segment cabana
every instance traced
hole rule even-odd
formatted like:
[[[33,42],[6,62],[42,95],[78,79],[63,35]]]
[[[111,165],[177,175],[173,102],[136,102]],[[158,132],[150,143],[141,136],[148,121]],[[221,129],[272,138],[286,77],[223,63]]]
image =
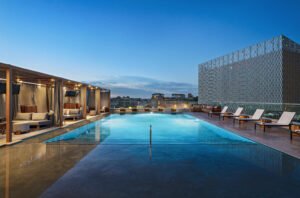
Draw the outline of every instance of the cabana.
[[[63,126],[64,120],[69,118],[67,116],[78,119],[85,119],[90,107],[93,111],[94,116],[101,113],[102,109],[101,105],[105,106],[105,112],[109,112],[110,98],[110,91],[99,87],[55,76],[34,71],[14,66],[8,64],[0,63],[0,132],[3,131],[6,135],[6,142],[8,143],[12,142],[12,133],[21,133],[44,127],[58,126],[59,127]],[[104,102],[100,97],[103,95]]]

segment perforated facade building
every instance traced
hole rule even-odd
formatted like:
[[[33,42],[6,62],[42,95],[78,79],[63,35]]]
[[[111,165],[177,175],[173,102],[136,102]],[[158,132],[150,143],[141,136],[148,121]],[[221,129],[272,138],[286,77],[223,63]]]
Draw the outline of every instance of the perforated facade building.
[[[267,41],[253,45],[249,47],[242,49],[221,57],[208,61],[199,65],[199,104],[214,104],[229,105],[232,109],[242,105],[247,111],[252,111],[256,108],[263,108],[276,111],[289,110],[293,110],[300,111],[300,45],[286,37],[282,35]]]

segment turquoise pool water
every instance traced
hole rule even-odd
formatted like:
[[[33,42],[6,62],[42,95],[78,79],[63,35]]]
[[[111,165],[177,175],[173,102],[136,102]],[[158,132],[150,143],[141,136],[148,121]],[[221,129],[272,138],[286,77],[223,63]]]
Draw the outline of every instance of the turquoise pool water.
[[[101,144],[149,144],[150,140],[150,124],[152,128],[152,144],[231,144],[254,144],[254,142],[239,136],[228,131],[189,115],[185,114],[171,114],[149,113],[143,114],[127,114],[123,115],[115,114],[109,116],[101,120],[79,128],[67,133],[51,139],[46,142],[48,143],[61,142],[79,144],[92,144],[101,142]]]
[[[229,197],[248,197],[252,198],[263,197],[299,197],[300,191],[300,160],[255,142],[249,140],[189,115],[185,114],[156,114],[147,113],[141,114],[111,115],[102,120],[90,124],[47,141],[47,152],[52,153],[53,148],[61,148],[60,152],[69,147],[74,148],[73,152],[80,154],[83,150],[79,147],[93,147],[93,149],[88,153],[71,169],[46,190],[41,197],[50,198],[55,197],[59,198],[70,197],[116,197],[173,197]],[[152,124],[152,137],[153,145],[149,147],[149,128]],[[65,156],[58,159],[72,159],[72,153],[66,151]]]

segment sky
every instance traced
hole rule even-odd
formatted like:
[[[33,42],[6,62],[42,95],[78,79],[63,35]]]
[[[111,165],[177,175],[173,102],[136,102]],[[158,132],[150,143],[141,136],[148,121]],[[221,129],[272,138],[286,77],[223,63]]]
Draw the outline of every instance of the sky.
[[[184,92],[184,86],[187,92],[197,93],[198,64],[211,59],[282,34],[297,42],[300,42],[300,1],[292,0],[274,1],[236,1],[154,0],[106,0],[102,1],[82,0],[17,0],[0,0],[0,62],[11,64],[80,81],[91,81],[100,83],[112,89],[113,95],[128,95],[146,97],[152,90],[168,92]]]

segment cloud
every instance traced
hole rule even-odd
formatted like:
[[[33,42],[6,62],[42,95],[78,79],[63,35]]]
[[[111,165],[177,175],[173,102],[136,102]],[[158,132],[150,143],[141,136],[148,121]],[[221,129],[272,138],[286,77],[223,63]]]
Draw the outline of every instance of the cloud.
[[[94,85],[103,87],[111,89],[112,97],[119,96],[125,96],[136,97],[147,98],[151,97],[151,94],[156,92],[163,93],[167,95],[171,95],[173,93],[184,93],[182,94],[192,93],[193,95],[197,95],[197,87],[195,84],[176,82],[172,82],[159,80],[150,78],[135,76],[117,76],[113,77],[107,77],[99,81],[89,81],[88,83],[94,84]]]

